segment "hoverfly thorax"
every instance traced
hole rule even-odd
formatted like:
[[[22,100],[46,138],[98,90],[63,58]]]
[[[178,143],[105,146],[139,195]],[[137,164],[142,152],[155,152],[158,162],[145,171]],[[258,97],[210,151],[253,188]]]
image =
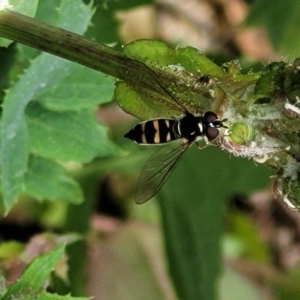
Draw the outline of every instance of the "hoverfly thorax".
[[[198,137],[199,138],[203,136],[203,117],[201,116],[196,116],[188,112],[185,116],[178,120],[175,127],[174,128],[176,138],[179,139],[183,138],[191,142],[195,141]]]

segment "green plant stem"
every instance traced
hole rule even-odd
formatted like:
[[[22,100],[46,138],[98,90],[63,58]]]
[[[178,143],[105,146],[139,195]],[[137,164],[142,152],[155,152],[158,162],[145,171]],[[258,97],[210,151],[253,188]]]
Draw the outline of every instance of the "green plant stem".
[[[37,20],[6,9],[0,12],[0,36],[55,55],[67,59],[117,78],[123,79],[127,69],[127,64],[128,58],[112,48],[88,39],[79,35],[60,28],[55,27]]]

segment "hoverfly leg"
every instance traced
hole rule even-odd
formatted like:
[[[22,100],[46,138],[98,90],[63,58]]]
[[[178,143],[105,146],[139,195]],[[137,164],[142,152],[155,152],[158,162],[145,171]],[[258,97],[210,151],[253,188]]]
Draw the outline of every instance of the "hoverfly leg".
[[[199,141],[195,141],[196,147],[197,145],[198,150],[202,150],[209,146],[210,145],[212,144],[209,143],[205,144],[204,146],[200,146],[198,142]]]
[[[203,148],[199,145],[198,141],[197,140],[195,143],[199,151],[200,150]]]

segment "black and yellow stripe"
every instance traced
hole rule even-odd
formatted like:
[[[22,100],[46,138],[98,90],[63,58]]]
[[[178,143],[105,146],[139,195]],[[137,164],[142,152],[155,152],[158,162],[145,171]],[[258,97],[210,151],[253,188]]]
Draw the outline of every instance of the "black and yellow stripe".
[[[146,121],[138,124],[129,131],[125,136],[125,137],[130,139],[140,144],[159,144],[168,142],[176,139],[176,137],[173,128],[177,121],[173,119],[154,119],[152,120]]]

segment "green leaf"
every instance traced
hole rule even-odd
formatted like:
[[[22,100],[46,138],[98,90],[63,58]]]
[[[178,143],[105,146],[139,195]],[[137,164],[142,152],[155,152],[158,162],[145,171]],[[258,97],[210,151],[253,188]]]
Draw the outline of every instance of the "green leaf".
[[[118,34],[118,22],[115,17],[115,11],[110,9],[110,5],[112,1],[109,2],[109,8],[107,5],[103,5],[104,1],[94,1],[96,7],[97,7],[91,23],[94,25],[89,27],[85,35],[87,37],[98,41],[106,44],[120,42],[120,38]],[[98,4],[97,2],[102,2]],[[118,3],[120,2],[115,2]]]
[[[34,299],[34,294],[41,291],[44,287],[45,282],[54,268],[59,259],[63,256],[65,246],[58,246],[53,250],[49,252],[34,259],[27,267],[23,272],[19,278],[19,279],[9,286],[7,291],[1,300],[9,300],[14,298],[19,299],[21,295],[26,297],[30,294],[32,298],[21,298],[24,299]]]
[[[225,201],[233,193],[245,193],[265,187],[269,179],[269,171],[261,166],[255,166],[253,162],[229,157],[224,153],[213,147],[208,147],[199,153],[193,146],[180,163],[164,189],[159,195],[159,204],[161,208],[164,234],[169,262],[169,267],[179,298],[183,300],[203,299],[208,300],[217,299],[217,283],[220,273],[220,241],[223,230]]]
[[[13,6],[11,8],[11,9],[16,12],[18,12],[28,16],[32,16],[33,17],[35,15],[39,1],[37,0],[32,0],[28,1],[24,0],[9,0],[9,5]]]
[[[2,132],[1,131],[2,145],[1,151],[2,183],[3,198],[6,209],[9,209],[14,199],[18,194],[21,189],[24,174],[27,168],[28,154],[28,135],[24,112],[25,108],[30,101],[37,98],[48,84],[52,86],[65,78],[65,73],[70,63],[47,54],[41,54],[38,58],[34,60],[26,72],[13,87],[8,90],[3,105]],[[65,28],[69,28],[78,33],[83,33],[89,23],[92,12],[91,7],[83,4],[79,1],[66,0],[62,2],[60,9],[60,17],[57,21],[57,25]]]
[[[29,16],[33,17],[35,14],[38,4],[39,1],[37,0],[29,0],[31,1],[26,0],[20,1],[22,0],[11,0],[7,1],[1,1],[3,3],[0,3],[0,8],[1,10],[5,2],[8,2],[9,6],[9,9],[23,14]],[[8,47],[13,41],[8,40],[0,37],[0,47]]]
[[[74,161],[84,163],[89,162],[97,156],[109,156],[116,153],[116,147],[109,141],[106,128],[98,123],[95,119],[94,112],[90,110],[83,110],[76,112],[56,112],[50,111],[44,108],[37,103],[33,102],[27,107],[26,112],[28,127],[30,138],[30,149],[39,156],[66,161]]]
[[[44,292],[43,292],[39,294],[37,300],[88,300],[92,298],[82,297],[74,297],[67,295],[61,296],[56,294],[52,294]]]
[[[171,65],[175,65],[183,67],[187,71],[199,76],[208,74],[212,76],[223,76],[223,70],[203,54],[200,53],[198,49],[192,47],[188,47],[180,48],[181,47],[174,48],[169,46],[165,43],[160,41],[150,40],[138,40],[127,44],[124,48],[124,53],[129,57],[135,58],[143,61],[153,67],[157,67],[159,63],[160,66]]]
[[[256,0],[249,14],[247,24],[260,24],[264,25],[271,40],[276,49],[284,53],[289,56],[289,60],[299,56],[300,48],[299,34],[298,29],[300,25],[300,10],[299,1],[295,0],[289,0],[285,1],[277,0]]]
[[[63,73],[63,77],[57,82],[50,82],[39,94],[35,95],[35,98],[46,107],[52,110],[57,110],[61,111],[66,110],[78,110],[88,108],[95,108],[97,105],[111,101],[114,88],[114,83],[111,77],[110,77],[91,69],[87,69],[74,63],[66,62],[65,69]]]
[[[61,21],[60,14],[61,14],[61,10],[63,10],[64,1],[58,0],[52,0],[51,2],[45,1],[39,1],[39,3],[35,18],[46,23],[52,24],[58,26]],[[81,24],[85,24],[86,27],[84,14],[83,16],[78,16],[78,18],[81,18],[79,22],[84,22]],[[73,16],[64,16],[65,18],[69,18]],[[52,9],[56,7],[57,8],[59,7],[60,9]],[[68,1],[64,4],[68,5]],[[67,23],[66,26],[68,26]]]
[[[196,49],[191,47],[179,48],[171,47],[162,42],[149,40],[140,40],[130,43],[124,47],[124,52],[127,58],[126,60],[127,70],[121,70],[122,76],[120,76],[126,84],[122,84],[118,85],[115,93],[115,97],[119,105],[127,112],[141,119],[148,119],[158,117],[175,117],[181,115],[186,111],[196,114],[202,111],[212,110],[213,111],[223,111],[224,99],[226,99],[235,106],[241,106],[240,101],[248,98],[249,94],[260,75],[259,73],[253,73],[241,74],[240,64],[236,62],[231,62],[221,67],[218,66]],[[208,82],[203,82],[203,78],[207,77]],[[133,100],[129,99],[132,95]]]
[[[7,94],[6,100],[3,105],[3,113],[1,139],[2,137],[1,160],[2,182],[2,189],[4,205],[7,210],[11,206],[14,199],[20,191],[23,181],[23,176],[27,168],[28,150],[28,134],[23,114],[24,107],[11,107],[14,106],[11,100],[17,100],[13,95]]]
[[[45,199],[50,200],[55,200],[59,199],[74,203],[80,203],[83,199],[83,195],[80,187],[78,183],[72,179],[66,176],[63,169],[61,165],[58,164],[53,161],[32,155],[30,158],[29,163],[28,169],[25,175],[25,179],[24,192],[29,195],[37,199],[41,200]]]
[[[98,3],[97,2],[102,5],[103,5],[104,2],[108,7],[109,9],[114,10],[125,10],[148,4],[152,4],[151,0],[127,0],[111,1],[107,3],[106,4],[105,0],[97,0],[94,2]]]
[[[147,101],[142,101],[143,95],[137,93],[131,86],[127,85],[124,81],[119,81],[121,82],[117,82],[114,94],[115,98],[122,110],[142,120],[145,120],[153,118],[163,117],[167,117],[171,115],[175,116],[178,115],[178,111],[170,109],[168,109],[166,116],[164,110],[158,110],[159,106],[155,108],[153,108],[147,105]]]

